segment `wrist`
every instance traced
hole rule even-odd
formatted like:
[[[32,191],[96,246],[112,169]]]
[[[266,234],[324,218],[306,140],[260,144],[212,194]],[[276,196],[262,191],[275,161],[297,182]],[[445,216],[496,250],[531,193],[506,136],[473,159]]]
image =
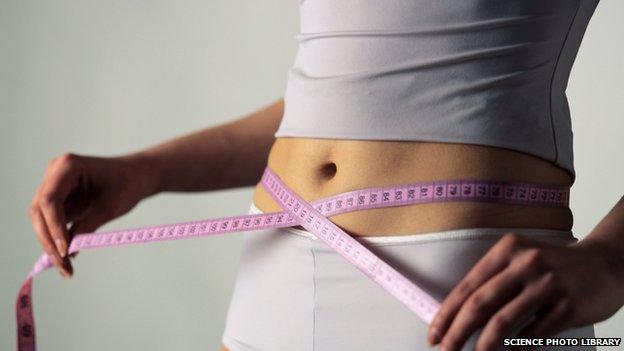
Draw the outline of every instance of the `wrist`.
[[[604,264],[605,271],[611,276],[613,280],[619,286],[618,290],[624,292],[624,255],[621,250],[616,247],[611,243],[607,241],[593,238],[590,236],[578,242],[576,246],[581,249],[588,249],[594,256],[599,258]]]
[[[160,193],[162,190],[159,174],[157,158],[144,152],[138,152],[117,157],[117,160],[123,165],[121,167],[124,179],[130,184],[138,197],[138,201],[156,194]]]

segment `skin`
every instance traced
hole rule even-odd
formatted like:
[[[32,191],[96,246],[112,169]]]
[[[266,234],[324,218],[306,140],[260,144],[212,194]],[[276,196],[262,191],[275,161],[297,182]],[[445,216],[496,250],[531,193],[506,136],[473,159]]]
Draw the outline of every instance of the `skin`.
[[[188,192],[205,191],[255,185],[253,203],[266,213],[280,209],[258,182],[267,163],[291,188],[308,201],[334,194],[364,187],[433,180],[465,178],[548,183],[569,186],[572,180],[566,171],[540,158],[511,150],[477,145],[421,142],[370,141],[273,137],[283,114],[282,100],[226,124],[195,132],[134,153],[106,158],[67,153],[51,160],[33,199],[29,214],[38,240],[59,271],[68,276],[73,272],[70,260],[64,253],[73,234],[93,231],[103,224],[126,213],[142,200],[160,192],[175,191]],[[429,329],[429,342],[456,351],[475,330],[485,327],[477,342],[477,350],[493,350],[508,331],[527,320],[536,311],[539,316],[522,331],[523,335],[545,337],[566,329],[602,321],[613,315],[624,303],[624,200],[620,200],[585,239],[565,247],[551,245],[507,233],[477,262],[443,302]],[[333,221],[351,235],[401,235],[473,227],[519,227],[570,230],[573,218],[570,209],[470,202],[454,202],[359,211],[330,217]]]

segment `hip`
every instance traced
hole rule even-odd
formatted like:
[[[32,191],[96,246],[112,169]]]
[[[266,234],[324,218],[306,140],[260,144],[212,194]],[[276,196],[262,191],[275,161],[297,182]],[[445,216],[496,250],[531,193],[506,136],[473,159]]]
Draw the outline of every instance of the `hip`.
[[[378,287],[365,276],[308,231],[289,228],[245,232],[243,250],[222,341],[231,351],[290,350],[403,350],[426,349],[427,325],[392,296]],[[471,228],[397,236],[363,236],[358,239],[378,256],[439,301],[445,297],[479,259],[508,231],[504,228]],[[574,243],[576,239],[571,231],[534,228],[513,228],[514,233],[562,245]],[[593,337],[593,325],[562,332],[558,337]],[[480,332],[476,332],[466,343],[464,350],[472,350]],[[252,205],[250,213],[261,212]]]

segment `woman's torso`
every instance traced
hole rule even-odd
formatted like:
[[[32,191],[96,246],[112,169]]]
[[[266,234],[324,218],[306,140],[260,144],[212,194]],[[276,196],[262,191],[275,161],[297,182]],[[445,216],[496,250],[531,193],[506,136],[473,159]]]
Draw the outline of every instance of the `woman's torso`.
[[[490,0],[472,0],[463,2],[422,0],[356,1],[307,0],[299,2],[301,22],[297,55],[288,75],[283,116],[267,164],[290,186],[308,201],[360,188],[413,182],[458,179],[521,181],[571,186],[575,177],[572,153],[572,129],[565,90],[572,65],[584,33],[598,0],[555,1],[509,0],[503,4]],[[333,216],[335,223],[355,235],[386,235],[409,234],[472,227],[521,227],[571,230],[572,214],[569,208],[559,208],[473,202],[448,202],[361,211]],[[276,211],[280,209],[259,185],[254,196],[254,204],[263,211]]]
[[[268,165],[285,183],[306,200],[310,201],[336,194],[361,188],[414,182],[459,179],[536,182],[570,187],[573,181],[568,172],[543,159],[519,152],[501,148],[469,144],[401,141],[372,141],[300,138],[277,138],[268,157]],[[476,202],[446,202],[356,211],[331,217],[332,221],[352,235],[368,236],[413,234],[474,227],[520,227],[571,230],[573,220],[571,210],[566,207],[548,207]],[[282,210],[259,183],[253,195],[254,204],[265,213]]]

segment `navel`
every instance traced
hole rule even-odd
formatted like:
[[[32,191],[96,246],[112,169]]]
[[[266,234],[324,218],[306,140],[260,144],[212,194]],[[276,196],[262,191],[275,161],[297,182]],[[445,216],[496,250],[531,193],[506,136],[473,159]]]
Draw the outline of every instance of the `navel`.
[[[337,167],[335,163],[333,162],[328,162],[326,163],[325,163],[321,166],[320,171],[321,177],[323,177],[323,179],[328,180],[334,178],[337,172]]]

